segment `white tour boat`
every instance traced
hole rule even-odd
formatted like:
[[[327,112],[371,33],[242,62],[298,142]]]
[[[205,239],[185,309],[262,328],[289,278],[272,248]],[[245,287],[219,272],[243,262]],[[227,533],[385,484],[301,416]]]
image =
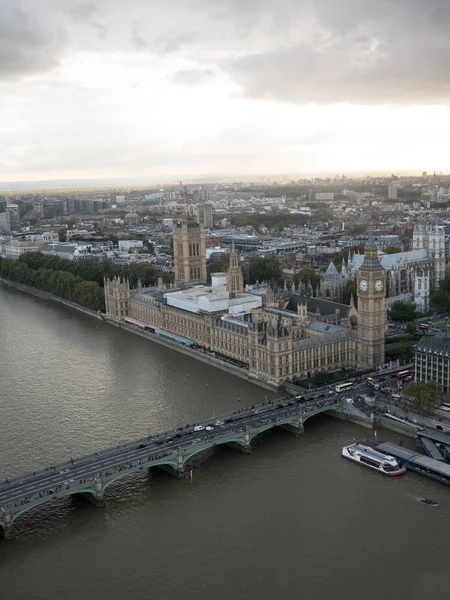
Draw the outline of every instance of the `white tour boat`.
[[[381,453],[366,445],[360,442],[355,443],[342,448],[342,456],[361,465],[384,474],[391,476],[397,476],[405,473],[406,469],[405,467],[400,465],[398,461],[394,457]]]

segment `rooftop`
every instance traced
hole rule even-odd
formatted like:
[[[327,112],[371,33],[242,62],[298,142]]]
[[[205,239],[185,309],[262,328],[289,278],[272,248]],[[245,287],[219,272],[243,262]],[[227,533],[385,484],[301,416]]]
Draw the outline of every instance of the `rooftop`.
[[[344,328],[340,328],[341,331],[337,332],[332,332],[328,334],[321,337],[320,336],[298,340],[293,343],[293,348],[304,348],[321,345],[327,344],[332,342],[336,342],[343,341],[347,339],[356,337],[356,332]]]
[[[308,329],[321,333],[325,335],[328,334],[332,334],[347,333],[348,329],[337,325],[324,322],[320,321],[312,321],[308,327]]]
[[[323,277],[324,280],[327,280],[334,279],[342,277],[336,268],[333,262],[330,262],[330,263]]]
[[[442,333],[426,333],[421,337],[416,346],[417,350],[421,352],[440,353],[450,356],[450,337]]]
[[[286,307],[286,310],[296,313],[298,304],[307,304],[307,309],[308,313],[315,313],[319,312],[321,316],[331,315],[335,315],[337,310],[339,313],[339,317],[342,318],[346,317],[350,309],[349,305],[339,303],[324,299],[306,296],[297,293],[293,293]]]
[[[434,459],[427,456],[420,456],[420,455],[411,459],[411,463],[412,462],[422,467],[424,467],[447,477],[450,477],[450,464],[444,463]]]
[[[262,302],[261,296],[245,293],[241,293],[231,297],[225,285],[210,286],[204,285],[199,285],[185,289],[164,293],[164,298],[169,305],[191,312],[215,313],[226,312],[236,315],[244,314],[250,312],[254,308],[261,306]]]
[[[416,250],[391,254],[383,254],[379,256],[379,261],[384,269],[391,269],[398,265],[401,262],[409,262],[421,260],[428,258],[428,254],[426,249]],[[351,260],[353,268],[357,270],[362,266],[365,258],[363,254],[354,254]]]

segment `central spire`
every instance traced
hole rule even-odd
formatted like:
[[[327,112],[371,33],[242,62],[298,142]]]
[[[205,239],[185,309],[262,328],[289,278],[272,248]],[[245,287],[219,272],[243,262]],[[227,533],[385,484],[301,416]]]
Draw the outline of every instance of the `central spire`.
[[[230,255],[229,267],[227,275],[227,289],[230,294],[235,294],[244,292],[244,282],[242,270],[239,264],[239,256],[235,248],[234,240],[233,240]]]

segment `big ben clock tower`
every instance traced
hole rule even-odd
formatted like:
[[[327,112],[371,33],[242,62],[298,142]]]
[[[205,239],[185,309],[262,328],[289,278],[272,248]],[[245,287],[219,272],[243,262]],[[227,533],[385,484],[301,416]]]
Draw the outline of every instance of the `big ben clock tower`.
[[[386,283],[386,273],[378,258],[377,247],[371,237],[366,245],[364,261],[357,273],[358,319],[358,334],[357,357],[358,369],[364,370],[378,367],[385,362],[385,338],[386,316],[385,305]]]

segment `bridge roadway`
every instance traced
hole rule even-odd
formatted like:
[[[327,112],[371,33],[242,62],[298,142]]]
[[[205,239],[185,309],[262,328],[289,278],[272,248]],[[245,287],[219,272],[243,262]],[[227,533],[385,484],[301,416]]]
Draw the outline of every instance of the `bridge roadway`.
[[[14,523],[18,517],[38,507],[62,498],[79,494],[87,498],[97,506],[105,506],[104,492],[115,481],[143,470],[159,466],[178,476],[183,475],[187,461],[197,454],[219,445],[226,444],[250,453],[252,438],[273,427],[282,427],[297,434],[302,433],[305,420],[314,415],[332,409],[340,409],[345,399],[322,390],[322,394],[314,399],[305,394],[305,401],[298,403],[292,395],[262,404],[244,408],[220,417],[211,418],[194,426],[205,428],[199,431],[190,425],[109,448],[90,455],[74,459],[25,475],[2,481],[0,485],[0,527],[6,540],[15,538]]]

